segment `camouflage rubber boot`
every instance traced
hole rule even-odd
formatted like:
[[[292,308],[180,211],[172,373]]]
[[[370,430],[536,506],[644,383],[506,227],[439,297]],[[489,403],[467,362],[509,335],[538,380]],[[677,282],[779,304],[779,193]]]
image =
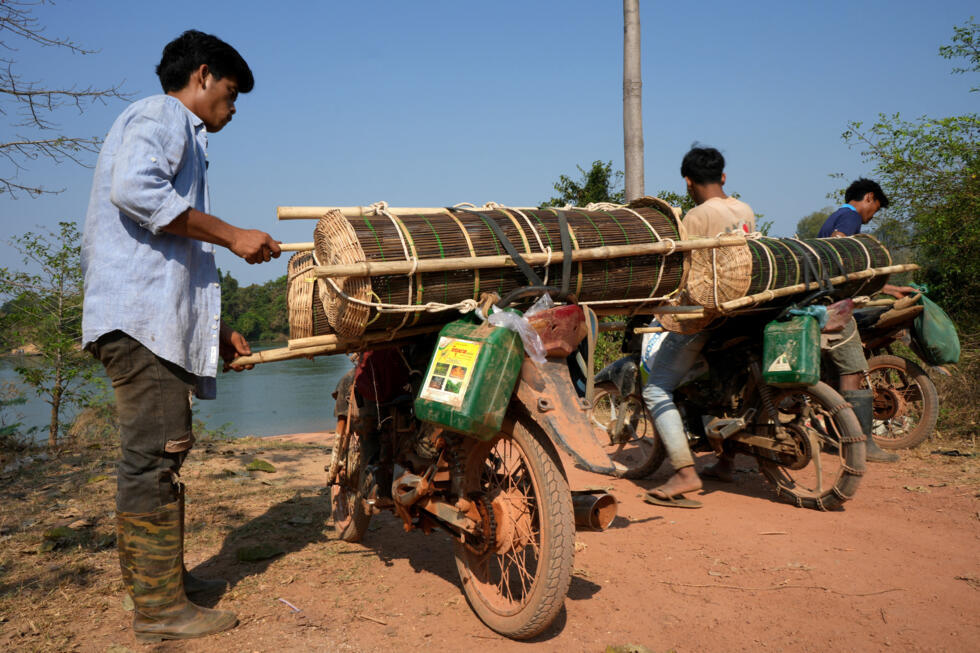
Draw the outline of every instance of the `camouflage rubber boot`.
[[[856,416],[866,437],[866,461],[871,462],[879,462],[888,463],[900,461],[898,454],[887,452],[881,449],[874,440],[872,435],[873,417],[873,392],[869,389],[861,389],[857,390],[845,390],[841,392],[842,397],[851,405]]]
[[[210,580],[200,578],[190,573],[184,564],[182,554],[181,565],[184,590],[187,596],[202,595],[221,592],[227,589],[228,585],[227,581],[219,579]],[[185,487],[181,482],[178,497],[181,547],[183,553],[184,548],[185,522]]]
[[[150,513],[117,513],[117,542],[123,579],[135,606],[133,624],[135,634],[138,639],[148,641],[195,638],[226,630],[238,624],[235,613],[199,607],[188,600],[183,587],[181,560],[182,554],[179,502],[172,502]]]

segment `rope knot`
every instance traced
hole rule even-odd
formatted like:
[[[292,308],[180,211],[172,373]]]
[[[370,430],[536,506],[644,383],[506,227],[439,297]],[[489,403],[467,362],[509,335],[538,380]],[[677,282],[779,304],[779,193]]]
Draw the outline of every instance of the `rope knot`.
[[[389,207],[387,202],[382,200],[374,203],[368,206],[369,211],[373,214],[377,215],[378,214],[386,213]]]

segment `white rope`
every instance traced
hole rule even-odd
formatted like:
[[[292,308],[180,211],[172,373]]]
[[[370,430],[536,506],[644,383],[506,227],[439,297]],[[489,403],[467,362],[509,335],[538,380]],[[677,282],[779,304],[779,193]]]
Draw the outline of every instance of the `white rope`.
[[[549,268],[552,258],[552,249],[550,245],[546,248],[543,242],[538,231],[531,221],[523,212],[518,209],[508,209],[515,211],[527,223],[539,246],[542,252],[548,254],[548,258],[545,264],[544,270],[543,285],[548,286],[549,272],[550,272]]]
[[[543,285],[547,286],[548,284],[550,268],[553,256],[553,252],[552,248],[548,245],[546,252],[548,257],[545,263],[545,274],[543,280]]]
[[[667,258],[675,252],[675,244],[673,240],[661,238],[659,234],[645,218],[633,209],[626,207],[622,207],[642,221],[649,231],[653,233],[658,242],[669,242],[670,247],[669,251],[662,256],[656,281],[651,291],[651,297],[647,297],[647,301],[653,301],[652,295],[659,287],[661,283],[665,269]]]
[[[425,304],[396,304],[380,302],[372,302],[358,299],[350,296],[340,289],[332,278],[324,278],[335,293],[344,299],[354,304],[376,309],[380,313],[442,312],[449,310],[458,310],[463,313],[471,312],[478,307],[477,301],[472,299],[465,299],[455,304],[445,304],[437,302],[429,302]]]
[[[408,245],[400,227],[399,222],[395,216],[389,212],[387,202],[382,201],[372,204],[369,208],[376,214],[383,215],[389,219],[399,237],[400,242],[402,246],[406,261],[411,261],[412,265],[407,275],[407,299],[411,303],[413,295],[413,279],[418,267],[418,258],[414,253],[410,253]],[[406,312],[401,324],[392,331],[392,336],[405,326],[408,320],[408,313]]]
[[[625,208],[625,205],[609,202],[599,202],[597,203],[590,203],[585,208],[586,211],[593,211],[616,210]]]
[[[858,334],[858,330],[854,329],[850,335],[846,338],[837,343],[832,346],[828,346],[827,349],[828,351],[832,351],[838,348],[854,339]]]

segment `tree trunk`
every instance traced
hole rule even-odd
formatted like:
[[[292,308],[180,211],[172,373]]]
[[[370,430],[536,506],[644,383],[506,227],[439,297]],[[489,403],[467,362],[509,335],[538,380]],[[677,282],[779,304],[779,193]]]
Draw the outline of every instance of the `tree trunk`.
[[[623,98],[625,169],[625,193],[627,202],[644,195],[644,148],[642,128],[642,89],[639,6],[639,0],[623,0],[624,20],[624,43]]]
[[[63,390],[60,369],[56,373],[55,384],[52,389],[51,398],[51,413],[49,433],[49,448],[53,450],[57,448],[58,441],[59,421],[59,415],[62,392]]]

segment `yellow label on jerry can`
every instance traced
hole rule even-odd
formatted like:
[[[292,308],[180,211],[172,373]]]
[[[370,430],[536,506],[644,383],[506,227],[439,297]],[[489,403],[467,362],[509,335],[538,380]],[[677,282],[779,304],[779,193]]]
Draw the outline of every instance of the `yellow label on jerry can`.
[[[420,397],[459,408],[462,404],[473,374],[473,370],[481,348],[481,343],[442,336],[439,340],[429,372],[420,393]]]

